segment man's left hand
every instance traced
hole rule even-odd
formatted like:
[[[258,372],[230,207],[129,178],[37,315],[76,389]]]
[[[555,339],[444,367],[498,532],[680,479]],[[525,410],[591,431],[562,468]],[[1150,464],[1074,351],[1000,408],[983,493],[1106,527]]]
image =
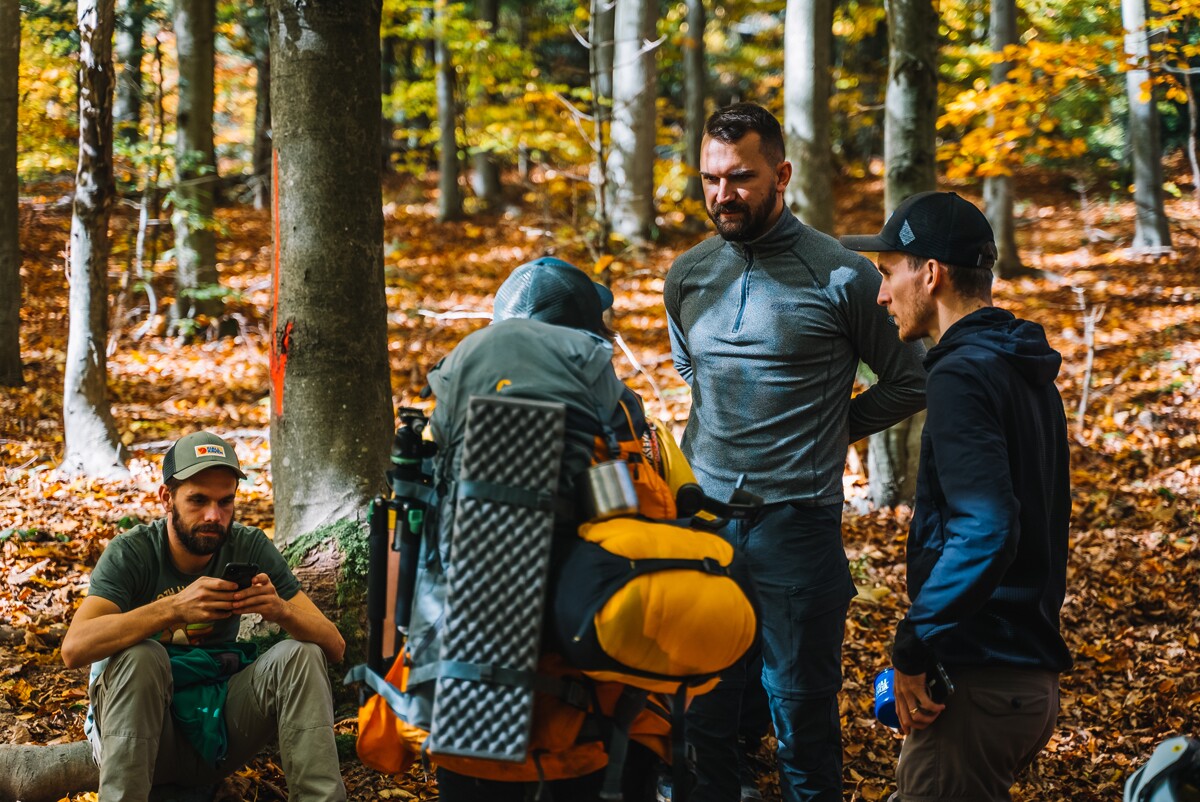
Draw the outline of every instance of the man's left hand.
[[[936,720],[941,711],[945,709],[945,705],[933,701],[929,696],[925,674],[911,675],[903,673],[897,669],[894,677],[895,701],[901,732],[907,735],[912,731],[926,728]]]

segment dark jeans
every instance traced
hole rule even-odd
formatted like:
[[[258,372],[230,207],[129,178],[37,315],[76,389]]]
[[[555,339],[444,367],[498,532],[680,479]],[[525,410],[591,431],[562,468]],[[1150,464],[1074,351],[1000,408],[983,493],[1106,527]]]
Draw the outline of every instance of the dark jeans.
[[[741,700],[740,719],[738,728],[739,772],[741,787],[754,786],[763,762],[757,758],[763,737],[767,735],[771,724],[769,699],[762,685],[762,668],[761,649],[756,646],[755,651],[756,657],[752,657],[747,669]]]
[[[754,522],[733,521],[720,533],[741,552],[756,583],[761,605],[762,682],[769,698],[772,721],[779,744],[778,755],[781,792],[784,802],[842,800],[842,751],[837,695],[842,683],[841,652],[847,608],[855,593],[841,539],[841,505],[802,507],[781,503],[766,506]],[[696,750],[699,784],[693,799],[697,802],[738,802],[737,740],[743,694],[755,655],[748,655],[724,673],[720,684],[711,692],[694,700],[688,712],[689,737]]]

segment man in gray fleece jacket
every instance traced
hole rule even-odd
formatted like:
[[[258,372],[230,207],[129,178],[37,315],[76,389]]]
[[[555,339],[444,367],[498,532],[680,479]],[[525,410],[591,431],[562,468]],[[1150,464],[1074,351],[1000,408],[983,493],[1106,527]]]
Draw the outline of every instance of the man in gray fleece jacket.
[[[762,674],[778,743],[781,789],[784,801],[842,799],[842,756],[837,694],[841,686],[841,651],[847,608],[855,592],[841,540],[842,475],[848,444],[892,425],[924,408],[923,347],[899,342],[894,325],[875,301],[881,278],[870,261],[799,221],[784,205],[783,192],[792,174],[778,121],[763,108],[744,102],[716,111],[706,123],[700,163],[707,209],[719,233],[677,258],[667,277],[664,292],[675,366],[691,388],[692,406],[682,445],[703,488],[709,496],[727,497],[743,474],[746,489],[764,498],[765,506],[755,521],[731,521],[721,533],[746,555],[762,599]],[[749,678],[745,664],[732,667],[716,690],[693,701],[688,720],[700,775],[696,798],[702,802],[734,802],[739,798],[736,739],[741,692]],[[860,359],[879,377],[876,384],[852,399],[851,392]]]

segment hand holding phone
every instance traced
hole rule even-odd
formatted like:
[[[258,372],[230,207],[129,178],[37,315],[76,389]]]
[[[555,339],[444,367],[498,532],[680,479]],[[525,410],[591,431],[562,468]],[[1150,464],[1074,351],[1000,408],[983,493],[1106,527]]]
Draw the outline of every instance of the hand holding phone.
[[[955,686],[943,665],[938,661],[934,671],[929,673],[927,684],[927,690],[931,700],[939,704],[944,704],[950,695],[955,692]]]
[[[226,581],[231,581],[237,583],[238,590],[242,590],[250,586],[255,576],[259,573],[259,569],[258,565],[253,563],[230,562],[225,565],[221,578]]]

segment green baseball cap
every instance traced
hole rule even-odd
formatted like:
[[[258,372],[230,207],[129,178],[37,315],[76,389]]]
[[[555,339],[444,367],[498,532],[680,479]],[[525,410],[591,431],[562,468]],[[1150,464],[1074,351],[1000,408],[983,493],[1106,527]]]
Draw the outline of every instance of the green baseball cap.
[[[239,461],[233,446],[223,439],[211,433],[202,431],[186,435],[174,443],[165,455],[162,467],[164,483],[173,479],[180,481],[187,479],[206,469],[213,467],[226,467],[234,471],[239,478],[246,479],[246,474],[241,470]]]

